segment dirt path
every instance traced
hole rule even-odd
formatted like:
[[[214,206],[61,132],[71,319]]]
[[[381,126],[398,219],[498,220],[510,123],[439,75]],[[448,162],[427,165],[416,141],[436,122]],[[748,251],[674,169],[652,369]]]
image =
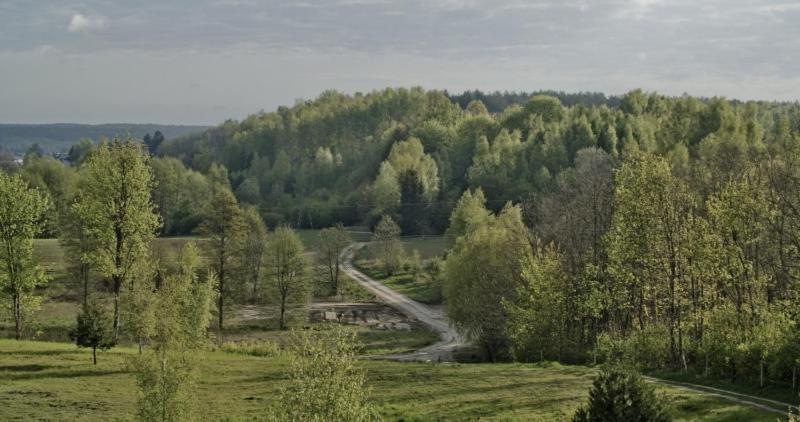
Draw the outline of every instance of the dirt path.
[[[407,354],[384,356],[380,357],[401,360],[435,362],[448,362],[453,361],[453,352],[458,348],[464,345],[465,341],[449,323],[444,315],[442,307],[427,305],[417,302],[387,287],[362,273],[353,267],[352,262],[355,251],[365,245],[362,243],[353,243],[342,252],[343,259],[342,270],[350,277],[385,303],[401,312],[410,318],[415,319],[427,325],[440,334],[440,341],[411,353]]]
[[[650,377],[644,377],[646,381],[664,385],[722,399],[728,401],[760,409],[765,411],[782,415],[788,415],[788,410],[791,406],[790,404],[778,401],[716,388],[712,387],[675,381],[671,381]]]

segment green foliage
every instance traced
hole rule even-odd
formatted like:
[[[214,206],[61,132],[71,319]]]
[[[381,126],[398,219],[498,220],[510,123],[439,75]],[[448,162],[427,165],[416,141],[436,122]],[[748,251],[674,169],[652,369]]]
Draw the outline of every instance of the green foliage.
[[[211,195],[204,209],[204,218],[198,229],[198,233],[207,238],[205,250],[210,267],[217,276],[218,322],[218,328],[222,330],[224,323],[224,311],[226,302],[231,299],[231,294],[241,287],[241,278],[232,276],[239,258],[245,233],[247,228],[243,212],[239,206],[233,194],[227,187],[227,179],[221,174],[226,173],[223,169],[218,172],[218,176],[211,179],[215,181]]]
[[[298,344],[294,347],[289,371],[290,383],[279,394],[278,404],[270,409],[270,420],[281,421],[339,421],[354,422],[379,420],[376,411],[368,401],[369,395],[364,372],[356,367],[356,354],[357,346],[354,332],[339,328],[334,330],[327,336],[311,337],[308,333],[299,335]]]
[[[197,362],[196,353],[206,342],[206,332],[211,316],[213,275],[201,279],[197,276],[198,266],[197,254],[193,245],[189,243],[183,250],[179,269],[176,273],[166,276],[153,298],[154,315],[157,322],[152,338],[153,347],[131,359],[130,363],[135,372],[139,394],[137,402],[137,418],[146,421],[179,421],[196,419],[194,390],[197,376]]]
[[[79,184],[80,194],[73,206],[73,213],[80,223],[81,236],[87,236],[91,250],[85,250],[83,262],[90,262],[101,274],[110,278],[114,297],[114,333],[118,333],[120,317],[119,296],[124,287],[129,285],[134,268],[147,258],[149,246],[160,223],[151,200],[153,181],[152,173],[147,161],[147,156],[139,143],[131,139],[124,139],[100,144],[81,167],[81,178]]]
[[[544,122],[550,123],[559,121],[563,116],[563,108],[559,99],[557,98],[545,95],[537,95],[532,98],[525,106],[526,111],[534,115],[541,116]]]
[[[474,192],[470,190],[465,191],[459,199],[450,217],[450,223],[445,235],[449,245],[453,245],[457,238],[466,234],[476,228],[486,224],[491,220],[491,213],[485,208],[486,200],[482,189],[478,188]]]
[[[384,215],[374,229],[373,234],[373,247],[376,252],[378,258],[387,274],[392,275],[401,266],[403,255],[403,249],[399,242],[399,238],[401,231],[399,227],[390,216]]]
[[[340,223],[332,227],[324,229],[319,233],[319,242],[317,245],[317,256],[319,261],[323,264],[326,269],[332,293],[334,296],[338,294],[340,279],[340,265],[342,251],[352,240]]]
[[[96,298],[92,298],[84,304],[77,318],[77,323],[75,329],[69,334],[78,347],[87,347],[92,349],[93,359],[93,363],[97,365],[96,353],[97,349],[108,350],[116,345],[116,341],[113,330],[113,322],[107,314],[105,309],[101,302]]]
[[[278,301],[280,308],[279,329],[284,330],[286,326],[286,311],[288,303],[303,303],[307,300],[310,289],[310,284],[308,276],[308,263],[304,255],[304,246],[296,232],[288,227],[282,226],[277,228],[269,238],[267,246],[267,266],[270,276],[270,295]]]
[[[283,352],[277,342],[271,341],[266,341],[246,339],[238,342],[224,342],[218,349],[228,353],[242,354],[245,355],[261,357],[275,357],[280,355]]]
[[[571,321],[577,309],[584,301],[574,299],[564,287],[569,285],[569,280],[563,266],[563,259],[552,244],[540,248],[530,259],[526,260],[522,269],[522,282],[513,298],[502,303],[507,315],[506,329],[509,337],[513,356],[517,360],[524,361],[545,358],[563,361],[574,348],[569,334]]]
[[[253,303],[258,302],[263,294],[261,290],[265,276],[264,271],[267,248],[267,229],[263,220],[255,208],[249,207],[244,209],[244,220],[246,228],[242,241],[242,249],[239,259],[239,269],[240,275],[244,281],[248,286],[249,293],[241,295],[248,298]]]
[[[481,347],[489,360],[504,359],[507,354],[507,335],[505,328],[507,313],[503,306],[503,301],[514,301],[520,283],[524,260],[530,255],[531,251],[526,229],[522,222],[520,208],[508,205],[498,216],[492,216],[486,224],[470,228],[469,232],[458,238],[445,263],[443,289],[446,313],[458,329],[469,338],[475,340]]]
[[[15,335],[18,340],[23,334],[25,314],[35,310],[37,301],[34,296],[36,288],[47,282],[43,268],[33,261],[33,238],[43,230],[43,217],[49,205],[49,199],[36,189],[32,189],[18,176],[10,176],[0,172],[0,291],[2,299],[11,311],[15,322]]]
[[[211,192],[211,188],[207,179],[203,174],[187,168],[179,161],[173,158],[162,158],[154,157],[149,162],[152,168],[154,183],[152,195],[154,204],[163,224],[161,234],[171,236],[191,234],[199,224],[202,218],[202,210]]]
[[[430,155],[424,153],[423,146],[419,139],[413,138],[408,139],[408,140],[394,144],[386,161],[392,166],[399,178],[405,173],[412,171],[418,176],[422,188],[422,192],[426,200],[431,200],[435,198],[438,191],[439,185],[438,169],[436,163]]]
[[[579,409],[571,420],[575,422],[664,422],[671,421],[672,417],[664,399],[655,393],[653,386],[647,385],[643,379],[636,373],[619,369],[606,369],[597,376],[593,382],[588,405]]]

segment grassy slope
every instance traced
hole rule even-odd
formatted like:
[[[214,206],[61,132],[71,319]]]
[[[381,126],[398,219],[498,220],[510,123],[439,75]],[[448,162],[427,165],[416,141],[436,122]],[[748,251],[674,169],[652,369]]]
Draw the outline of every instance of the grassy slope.
[[[585,399],[593,371],[583,367],[542,366],[518,364],[437,365],[378,361],[364,361],[373,400],[387,420],[468,420],[472,419],[533,420],[566,420]],[[131,349],[118,349],[100,354],[98,366],[91,365],[89,352],[67,344],[0,340],[0,418],[24,420],[128,420],[132,414],[136,394],[133,376],[125,371],[126,356],[135,352]],[[204,352],[201,367],[201,375],[197,395],[199,415],[208,420],[229,419],[238,420],[262,417],[284,380],[285,359],[279,358],[260,358],[220,352]],[[726,402],[678,390],[661,388],[673,402],[677,420],[720,421],[774,421],[776,416]]]

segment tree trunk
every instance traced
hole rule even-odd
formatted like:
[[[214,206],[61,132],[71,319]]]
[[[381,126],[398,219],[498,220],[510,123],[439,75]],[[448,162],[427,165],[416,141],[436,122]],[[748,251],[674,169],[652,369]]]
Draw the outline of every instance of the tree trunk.
[[[759,380],[760,388],[764,389],[764,362],[762,359],[759,364],[759,368],[760,372]]]
[[[19,294],[15,293],[13,295],[13,310],[15,322],[15,338],[20,341],[22,337],[22,319],[21,298]]]
[[[224,284],[225,280],[224,255],[220,253],[219,268],[220,268],[219,275],[219,284],[218,307],[218,324],[220,335],[223,329],[224,317]]]
[[[122,285],[122,277],[120,273],[123,266],[123,252],[124,236],[120,221],[115,224],[115,248],[114,263],[115,267],[112,279],[114,298],[114,318],[113,323],[114,339],[118,339],[120,321],[119,298],[120,292]]]
[[[83,296],[83,302],[85,305],[88,301],[89,279],[88,272],[89,274],[88,265],[83,263],[82,262],[81,267],[81,276],[83,280],[84,287]]]
[[[333,285],[334,289],[334,294],[338,294],[338,288],[340,273],[340,263],[339,258],[340,254],[337,254],[335,258],[335,268]]]
[[[114,310],[113,325],[114,339],[118,339],[120,320],[119,294],[121,285],[121,280],[119,280],[119,276],[112,276],[112,282],[114,286]]]
[[[285,327],[285,310],[286,298],[286,294],[281,295],[280,317],[279,322],[279,329],[284,331]]]
[[[96,353],[97,347],[95,346],[92,351],[93,357],[93,364],[96,365],[97,363]]]

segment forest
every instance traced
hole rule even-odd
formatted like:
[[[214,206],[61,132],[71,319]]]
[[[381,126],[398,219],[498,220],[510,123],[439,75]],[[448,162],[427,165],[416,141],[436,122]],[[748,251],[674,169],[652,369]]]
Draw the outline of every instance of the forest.
[[[593,93],[485,94],[475,90],[455,97],[443,92],[400,88],[350,95],[328,90],[313,100],[227,122],[202,132],[143,146],[132,138],[74,144],[69,166],[35,151],[0,177],[2,243],[20,249],[0,256],[8,264],[0,279],[16,323],[16,338],[23,338],[24,307],[36,308],[36,291],[46,278],[30,256],[33,237],[60,238],[68,253],[73,278],[86,281],[92,271],[107,281],[94,287],[110,299],[109,342],[123,329],[140,349],[152,345],[153,360],[138,359],[139,386],[153,385],[168,376],[155,364],[172,357],[188,368],[183,352],[199,348],[212,313],[221,332],[227,303],[271,303],[279,308],[281,330],[287,305],[307,300],[309,266],[295,229],[324,229],[317,251],[336,291],[344,227],[362,226],[373,232],[374,256],[389,275],[412,259],[396,249],[405,236],[444,235],[447,251],[429,265],[428,275],[439,284],[446,315],[487,362],[553,362],[588,365],[613,362],[642,370],[679,372],[798,392],[800,353],[800,104],[670,96],[636,90],[615,98]],[[160,264],[148,246],[154,237],[189,235],[204,239],[184,248],[174,266]],[[78,325],[103,318],[86,282]],[[177,325],[160,327],[154,320],[175,320]],[[94,338],[93,348],[112,346]],[[348,403],[362,403],[363,397],[347,397]],[[345,377],[339,383],[362,382]],[[257,289],[272,289],[265,297]],[[312,342],[305,349],[324,347]]]

